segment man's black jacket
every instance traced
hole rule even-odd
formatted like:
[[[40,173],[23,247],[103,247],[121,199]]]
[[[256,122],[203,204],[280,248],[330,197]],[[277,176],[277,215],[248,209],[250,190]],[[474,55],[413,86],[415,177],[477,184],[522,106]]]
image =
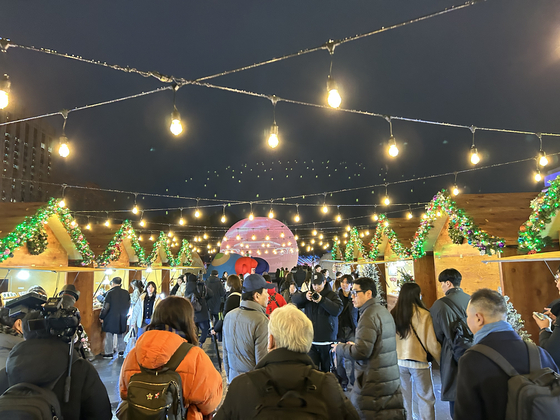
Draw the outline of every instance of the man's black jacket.
[[[325,287],[320,293],[322,297],[321,301],[317,303],[307,300],[306,293],[297,293],[293,295],[292,302],[304,311],[307,316],[312,322],[314,330],[314,342],[336,342],[338,330],[338,317],[343,309],[343,305],[341,300],[337,293],[331,290],[330,287]]]

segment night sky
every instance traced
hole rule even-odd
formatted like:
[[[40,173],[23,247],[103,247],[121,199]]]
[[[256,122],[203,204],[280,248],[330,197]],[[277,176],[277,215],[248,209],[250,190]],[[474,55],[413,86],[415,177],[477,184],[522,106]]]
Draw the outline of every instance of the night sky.
[[[66,128],[73,154],[65,161],[55,155],[55,167],[69,185],[95,183],[98,187],[138,192],[138,202],[144,208],[183,207],[189,226],[218,225],[223,203],[233,200],[268,202],[254,207],[256,215],[268,214],[271,199],[300,195],[299,199],[285,200],[293,206],[274,207],[277,218],[292,224],[297,202],[303,222],[317,222],[319,227],[332,227],[337,205],[365,204],[369,207],[340,208],[344,218],[370,215],[385,194],[385,186],[325,196],[332,211],[325,217],[318,208],[304,208],[304,204],[323,204],[324,194],[303,199],[302,195],[381,184],[471,168],[467,155],[473,138],[469,130],[393,121],[393,131],[401,150],[397,159],[389,159],[384,149],[389,136],[389,124],[380,118],[283,103],[276,106],[276,119],[280,133],[280,146],[273,150],[267,146],[265,133],[272,123],[272,106],[270,100],[189,85],[177,91],[176,104],[186,128],[182,136],[174,137],[168,129],[174,94],[170,91],[70,114]],[[560,133],[558,98],[560,91],[560,2],[545,0],[489,0],[471,7],[336,47],[332,72],[341,92],[343,108],[468,125]],[[1,0],[1,35],[18,44],[44,47],[102,61],[192,79],[228,70],[397,23],[462,3],[458,0],[308,1],[141,1],[53,2]],[[0,57],[0,69],[11,76],[13,101],[25,105],[27,115],[35,115],[130,95],[166,85],[158,80],[13,47]],[[330,60],[327,50],[320,51],[231,75],[212,79],[210,83],[324,105]],[[536,191],[543,187],[532,180],[535,160],[459,175],[457,181],[464,193]],[[475,142],[482,155],[481,166],[535,157],[540,147],[536,136],[476,131]],[[454,176],[389,186],[388,191],[394,203],[428,202],[436,192],[453,184]],[[200,205],[218,205],[204,211],[205,218],[195,222],[191,212],[197,201],[147,198],[140,193],[159,193],[201,198]],[[112,194],[102,210],[132,208],[133,194]],[[228,207],[228,226],[249,214],[249,205]],[[559,138],[543,137],[544,150],[549,154],[560,152]],[[390,206],[391,217],[403,217],[407,206]],[[49,117],[48,122],[60,131],[63,118]],[[71,210],[88,210],[82,200],[70,204]],[[176,223],[179,211],[168,211],[169,223]],[[353,219],[352,224],[371,224],[369,217]],[[167,217],[161,212],[146,217]]]

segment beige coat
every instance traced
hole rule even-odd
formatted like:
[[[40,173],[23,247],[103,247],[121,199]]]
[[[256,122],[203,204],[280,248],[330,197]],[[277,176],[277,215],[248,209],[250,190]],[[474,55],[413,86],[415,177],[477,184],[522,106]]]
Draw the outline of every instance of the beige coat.
[[[417,307],[412,319],[412,325],[425,348],[434,358],[439,363],[441,352],[441,346],[436,337],[433,326],[432,319],[429,311],[421,308]],[[427,355],[413,331],[412,330],[404,340],[397,333],[397,352],[399,360],[412,360],[427,363]]]

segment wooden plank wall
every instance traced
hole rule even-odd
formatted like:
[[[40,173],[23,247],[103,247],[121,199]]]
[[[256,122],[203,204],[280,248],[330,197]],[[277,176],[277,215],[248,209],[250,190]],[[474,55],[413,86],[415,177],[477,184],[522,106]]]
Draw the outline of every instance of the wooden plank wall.
[[[164,293],[166,296],[169,295],[170,289],[170,270],[164,270],[166,269],[162,270],[162,278],[161,289],[160,293]]]
[[[422,298],[427,308],[431,307],[437,298],[437,290],[438,282],[435,273],[434,258],[432,252],[428,252],[424,257],[414,260],[413,264],[414,270],[414,279],[421,288],[422,292]]]

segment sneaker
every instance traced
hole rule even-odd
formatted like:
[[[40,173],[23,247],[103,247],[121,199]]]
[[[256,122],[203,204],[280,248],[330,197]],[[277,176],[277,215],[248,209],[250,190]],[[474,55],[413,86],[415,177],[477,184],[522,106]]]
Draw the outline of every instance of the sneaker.
[[[103,358],[107,359],[111,359],[113,358],[113,354],[103,354]]]

